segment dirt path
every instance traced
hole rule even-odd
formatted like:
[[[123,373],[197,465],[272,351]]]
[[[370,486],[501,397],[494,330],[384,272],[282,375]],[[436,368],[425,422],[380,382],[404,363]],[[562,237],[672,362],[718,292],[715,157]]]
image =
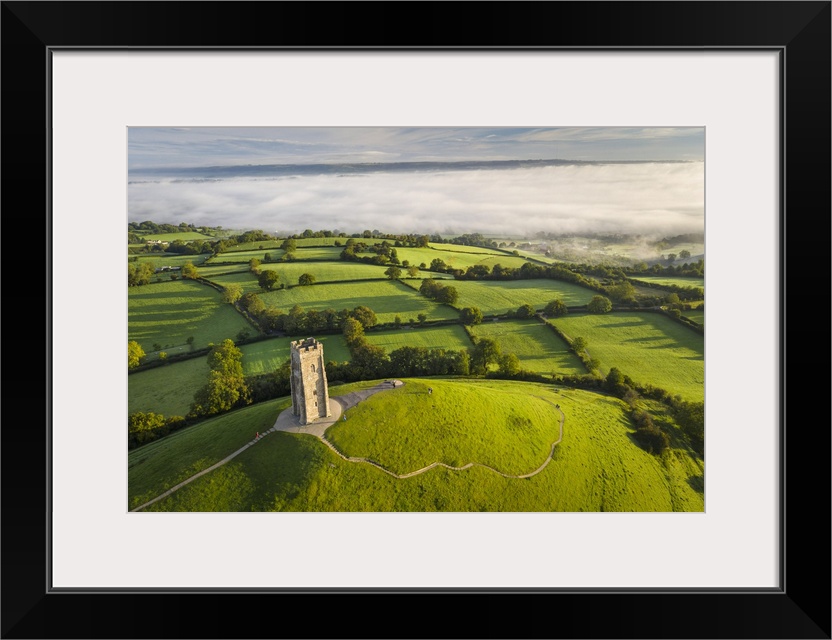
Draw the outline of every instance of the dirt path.
[[[398,479],[404,479],[419,475],[437,467],[443,467],[455,471],[462,471],[474,467],[479,467],[487,469],[503,477],[511,479],[523,479],[532,477],[543,471],[551,460],[556,446],[562,441],[565,415],[557,405],[543,398],[539,398],[551,404],[560,415],[558,439],[552,443],[549,453],[541,465],[536,469],[526,474],[518,475],[507,474],[485,464],[472,462],[460,467],[456,467],[439,462],[435,462],[423,468],[404,474],[398,474],[386,468],[376,461],[367,458],[347,456],[340,451],[330,442],[322,436],[319,437],[328,447],[342,459],[349,462],[368,464]]]
[[[392,380],[367,389],[350,393],[338,398],[330,398],[331,416],[324,420],[317,421],[309,425],[299,425],[293,415],[291,407],[281,412],[274,426],[223,459],[172,487],[152,500],[130,510],[130,512],[140,511],[148,506],[165,498],[200,477],[222,466],[261,440],[269,434],[278,431],[282,431],[315,435],[325,443],[329,444],[323,437],[325,430],[339,419],[342,412],[354,406],[359,402],[381,391],[388,390],[402,386],[403,382],[399,380]]]
[[[398,379],[376,385],[368,389],[352,392],[336,398],[330,398],[331,417],[308,425],[299,425],[295,419],[291,407],[281,412],[273,427],[225,458],[174,486],[155,498],[131,510],[137,512],[156,502],[165,498],[191,482],[225,464],[261,440],[269,434],[278,431],[314,435],[343,460],[354,463],[363,463],[368,464],[397,479],[411,478],[437,467],[441,467],[455,471],[461,471],[476,467],[485,468],[503,477],[511,479],[523,479],[532,477],[543,471],[552,459],[556,446],[562,441],[565,415],[558,405],[539,396],[535,396],[551,404],[560,415],[558,439],[552,443],[548,456],[538,468],[528,473],[520,475],[507,474],[485,464],[471,462],[460,467],[456,467],[439,462],[435,462],[423,468],[404,474],[398,474],[386,468],[379,463],[368,458],[347,456],[324,437],[325,430],[337,421],[345,411],[378,392],[402,386],[403,382]]]

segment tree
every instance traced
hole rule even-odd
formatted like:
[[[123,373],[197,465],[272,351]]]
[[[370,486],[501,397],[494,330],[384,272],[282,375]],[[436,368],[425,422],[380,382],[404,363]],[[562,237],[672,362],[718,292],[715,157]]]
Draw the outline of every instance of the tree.
[[[562,316],[568,313],[568,309],[564,302],[560,299],[555,299],[550,302],[545,306],[544,311],[547,316],[552,317],[557,317]]]
[[[468,326],[473,326],[481,323],[483,319],[483,313],[478,307],[466,307],[460,312],[460,316],[462,323]]]
[[[364,329],[360,322],[354,318],[349,317],[344,321],[343,328],[343,334],[348,345],[354,342],[360,341],[364,339]]]
[[[280,248],[287,252],[294,252],[297,247],[297,243],[295,239],[288,238],[283,241]]]
[[[499,369],[501,373],[508,375],[515,375],[520,372],[521,369],[519,360],[515,353],[508,353],[500,356],[498,361],[499,363]]]
[[[419,313],[417,316],[417,319],[420,325],[424,325],[427,320],[427,315],[423,313]]]
[[[587,342],[585,338],[581,337],[577,337],[572,340],[572,344],[573,350],[577,353],[584,351],[587,347]]]
[[[265,308],[265,303],[261,300],[257,294],[253,292],[249,292],[242,296],[239,302],[239,306],[243,309],[247,311],[253,316],[258,316]]]
[[[401,316],[397,315],[396,315],[394,319],[394,325],[396,329],[400,328],[402,324],[402,320]]]
[[[226,339],[219,345],[214,346],[208,355],[209,377],[207,384],[196,393],[191,412],[196,416],[210,415],[230,410],[250,403],[250,393],[243,374],[242,361],[242,352],[237,348],[232,340]]]
[[[517,318],[526,319],[533,317],[535,314],[535,310],[533,306],[529,304],[525,304],[518,308],[516,315]]]
[[[232,304],[238,301],[242,296],[242,286],[235,283],[230,283],[223,288],[222,294],[222,298],[224,302]]]
[[[257,258],[251,258],[249,262],[249,268],[250,272],[256,275],[260,274],[261,261]]]
[[[182,267],[181,272],[183,278],[190,279],[195,279],[199,277],[198,271],[192,262],[188,260]]]
[[[679,252],[679,258],[682,259],[687,259],[691,257],[691,252],[687,250],[683,250]]]
[[[128,341],[128,368],[131,369],[140,365],[146,356],[146,354],[140,344],[135,341]]]
[[[610,300],[604,296],[598,295],[594,295],[587,305],[587,311],[596,314],[608,313],[612,308],[612,304]]]
[[[420,268],[414,265],[410,265],[408,266],[407,267],[407,272],[409,277],[414,278],[418,277],[420,272]]]
[[[384,273],[389,279],[394,280],[398,280],[401,276],[402,272],[400,268],[395,266],[391,266],[384,271]]]
[[[274,271],[268,270],[260,273],[258,279],[258,283],[261,288],[266,291],[270,291],[278,287],[280,279],[279,275]]]
[[[441,303],[453,305],[458,301],[458,292],[456,288],[452,286],[443,286],[438,292],[436,296],[436,300]]]
[[[634,286],[629,281],[623,281],[609,287],[608,286],[607,292],[617,301],[625,303],[630,303],[634,302],[636,292]]]
[[[477,373],[485,373],[490,365],[498,362],[501,353],[501,349],[498,342],[494,339],[490,338],[479,338],[473,348],[471,358],[471,370]]]
[[[349,315],[360,322],[364,329],[377,325],[377,318],[373,310],[365,306],[358,306],[351,311]]]
[[[297,283],[301,286],[307,286],[311,285],[315,283],[316,279],[314,275],[309,273],[303,273],[299,278]]]

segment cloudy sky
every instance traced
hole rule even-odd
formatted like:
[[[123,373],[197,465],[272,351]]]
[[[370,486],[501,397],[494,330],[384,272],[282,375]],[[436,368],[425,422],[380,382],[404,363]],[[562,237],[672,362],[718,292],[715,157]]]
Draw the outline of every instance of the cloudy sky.
[[[129,220],[220,225],[229,228],[258,228],[269,232],[335,228],[348,232],[369,228],[392,232],[519,233],[542,231],[625,231],[641,233],[702,232],[704,227],[704,129],[700,128],[324,128],[129,128]],[[421,170],[395,171],[388,163],[412,162],[431,163],[508,160],[555,160],[576,162],[505,169],[482,164],[473,169],[458,170],[451,165],[424,165]],[[261,165],[306,165],[343,163],[384,163],[367,171],[316,173],[297,168],[263,169]],[[237,167],[224,178],[199,168]]]

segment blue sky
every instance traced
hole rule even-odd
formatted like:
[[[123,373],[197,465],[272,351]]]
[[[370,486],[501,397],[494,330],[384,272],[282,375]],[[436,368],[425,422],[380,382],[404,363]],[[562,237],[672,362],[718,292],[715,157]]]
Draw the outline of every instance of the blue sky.
[[[269,127],[183,127],[155,128],[133,127],[128,130],[129,168],[198,167],[245,164],[293,164],[535,159],[598,160],[704,160],[704,128],[634,127],[493,128],[347,127],[291,128]]]

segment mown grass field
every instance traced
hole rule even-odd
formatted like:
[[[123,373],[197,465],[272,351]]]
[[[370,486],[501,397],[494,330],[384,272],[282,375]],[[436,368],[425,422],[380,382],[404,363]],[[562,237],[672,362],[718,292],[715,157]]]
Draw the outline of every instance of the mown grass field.
[[[701,402],[704,398],[704,337],[693,330],[657,313],[637,312],[614,312],[605,315],[571,314],[550,321],[571,338],[582,337],[586,339],[588,352],[600,361],[602,374],[606,374],[611,367],[616,367],[637,382],[663,388],[688,400]]]
[[[149,412],[161,414],[167,417],[174,416],[185,416],[189,411],[195,392],[207,382],[209,371],[207,357],[203,356],[133,373],[128,376],[128,410],[130,414],[137,412]]]
[[[473,345],[462,327],[458,325],[450,326],[427,327],[378,332],[370,331],[365,334],[368,341],[372,344],[385,348],[389,352],[406,346],[413,347],[438,348],[450,350],[468,349]]]
[[[586,369],[564,341],[549,327],[536,320],[515,320],[511,321],[488,322],[472,327],[472,332],[475,336],[496,339],[503,353],[514,353],[518,358],[523,369],[543,374],[574,374],[578,375],[586,373]]]
[[[337,310],[354,308],[362,305],[371,308],[375,313],[380,323],[391,323],[397,314],[406,322],[411,318],[415,320],[420,313],[426,314],[429,320],[454,319],[458,317],[458,313],[448,306],[436,304],[402,283],[390,281],[371,281],[367,282],[332,284],[322,284],[275,291],[263,294],[261,298],[267,305],[274,306],[287,311],[297,304],[307,311],[312,309],[323,310],[330,308]]]
[[[193,281],[179,280],[128,288],[128,339],[137,341],[149,356],[155,342],[171,355],[191,350],[185,341],[193,335],[195,348],[207,347],[209,343],[218,343],[227,338],[234,339],[242,329],[253,331],[251,326],[230,304],[222,303],[220,293],[208,286]]]
[[[556,411],[551,403],[559,403],[566,416],[563,441],[555,447],[553,458],[540,473],[528,479],[506,478],[479,466],[461,472],[438,468],[407,479],[396,479],[369,465],[343,461],[314,436],[272,433],[224,466],[204,476],[146,509],[152,511],[383,511],[416,512],[439,511],[471,512],[608,511],[703,511],[702,463],[686,450],[676,447],[659,457],[646,453],[632,441],[632,428],[617,399],[587,392],[519,382],[426,379],[406,381],[405,387],[375,395],[348,412],[348,420],[337,425],[342,433],[333,439],[345,441],[353,455],[369,456],[372,450],[399,467],[422,464],[436,454],[450,463],[471,461],[471,456],[484,455],[498,468],[530,471],[542,465],[558,432]],[[289,402],[288,398],[253,406],[194,426],[133,451],[128,457],[130,507],[141,504],[242,446],[270,426]],[[491,398],[502,400],[498,417],[485,415]],[[455,416],[464,420],[465,429],[454,423]],[[332,389],[334,395],[354,385]],[[432,396],[425,393],[428,384],[434,388]]]
[[[451,284],[458,290],[459,297],[455,306],[459,308],[470,307],[478,307],[485,315],[499,315],[511,311],[515,311],[524,304],[530,304],[539,311],[552,299],[559,298],[568,306],[584,305],[595,295],[594,291],[569,283],[546,279],[532,279],[527,280],[493,281],[455,281]]]
[[[633,278],[633,280],[668,286],[691,287],[705,288],[704,278],[694,277],[676,277],[654,276],[639,275]]]

